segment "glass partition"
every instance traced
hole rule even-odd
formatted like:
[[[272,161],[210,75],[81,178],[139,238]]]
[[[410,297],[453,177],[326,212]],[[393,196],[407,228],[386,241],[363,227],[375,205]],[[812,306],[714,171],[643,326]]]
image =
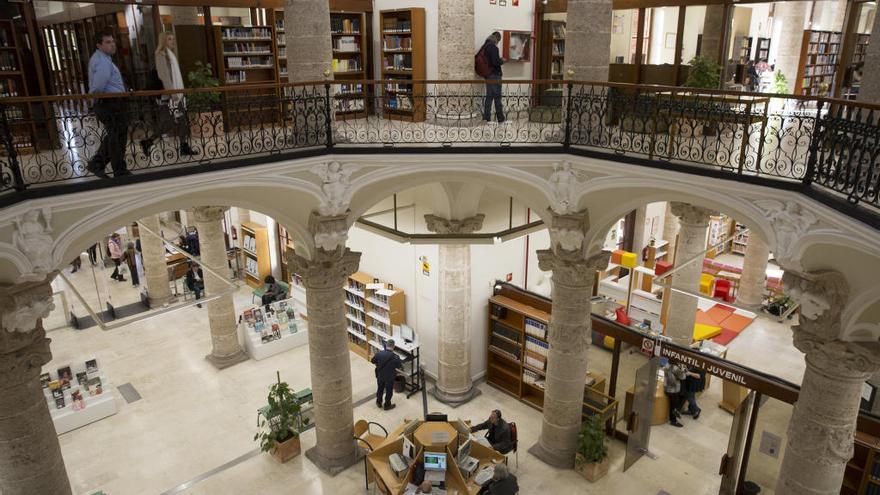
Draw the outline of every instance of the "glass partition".
[[[636,27],[638,13],[638,9],[630,9],[626,10],[614,10],[612,13],[612,21],[610,51],[610,63],[633,63],[631,53],[631,45],[632,41],[637,35]]]
[[[751,482],[759,486],[762,494],[773,494],[781,465],[787,440],[787,432],[794,406],[778,400],[763,396],[759,404],[756,404],[759,408],[754,426],[754,434],[749,452],[749,458],[744,478],[746,482]]]

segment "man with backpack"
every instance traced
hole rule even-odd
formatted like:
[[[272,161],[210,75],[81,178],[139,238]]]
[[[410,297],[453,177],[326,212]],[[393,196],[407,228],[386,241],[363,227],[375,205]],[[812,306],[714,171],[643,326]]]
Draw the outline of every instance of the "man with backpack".
[[[489,36],[475,57],[475,71],[479,75],[487,80],[486,87],[486,94],[484,102],[483,120],[487,121],[491,121],[491,108],[494,101],[496,118],[500,124],[506,120],[503,112],[501,96],[502,90],[502,85],[498,82],[491,83],[488,81],[500,81],[502,74],[503,59],[501,59],[497,45],[501,40],[501,34],[496,31]]]

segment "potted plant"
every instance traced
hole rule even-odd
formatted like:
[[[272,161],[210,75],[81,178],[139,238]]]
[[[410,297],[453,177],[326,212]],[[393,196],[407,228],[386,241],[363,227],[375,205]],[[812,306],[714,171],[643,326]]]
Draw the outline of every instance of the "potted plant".
[[[793,301],[789,296],[783,294],[773,298],[769,300],[765,308],[767,312],[775,316],[780,316],[784,314],[790,307]]]
[[[578,441],[575,462],[575,470],[591,482],[595,482],[608,473],[609,463],[608,452],[602,417],[597,414],[589,417],[583,424],[578,436]]]
[[[186,96],[187,110],[194,117],[190,119],[191,132],[195,136],[204,138],[223,133],[223,127],[222,114],[219,110],[220,93],[215,92],[192,92]],[[192,70],[187,73],[188,87],[193,88],[213,88],[219,86],[219,80],[213,76],[213,70],[210,63],[205,64],[200,61],[196,61]]]
[[[277,372],[277,382],[271,386],[268,396],[268,405],[260,409],[259,424],[261,431],[254,435],[254,440],[260,443],[261,451],[268,452],[277,460],[282,463],[302,453],[299,435],[308,420],[303,418],[301,414],[301,408],[294,393],[288,384],[280,380],[280,372]]]
[[[692,59],[689,63],[688,77],[685,83],[685,87],[709,89],[718,89],[720,85],[721,66],[714,60],[708,57],[698,55]],[[710,96],[710,101],[708,105],[695,104],[692,109],[695,114],[703,112],[709,114],[710,119],[702,123],[703,131],[703,135],[709,136],[713,136],[717,134],[717,120],[712,119],[711,113],[716,113],[719,118],[725,108],[724,104],[713,104]]]

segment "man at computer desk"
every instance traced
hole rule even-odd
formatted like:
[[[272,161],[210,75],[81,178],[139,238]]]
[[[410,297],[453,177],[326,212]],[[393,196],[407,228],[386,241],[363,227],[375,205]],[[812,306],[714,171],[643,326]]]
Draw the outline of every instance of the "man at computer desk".
[[[506,464],[496,464],[494,468],[493,479],[478,492],[481,495],[516,495],[519,491],[516,476],[510,473]]]
[[[471,427],[471,433],[482,430],[488,430],[485,437],[492,448],[502,454],[508,454],[512,449],[511,429],[509,425],[502,417],[501,411],[496,409],[492,411],[487,421]]]

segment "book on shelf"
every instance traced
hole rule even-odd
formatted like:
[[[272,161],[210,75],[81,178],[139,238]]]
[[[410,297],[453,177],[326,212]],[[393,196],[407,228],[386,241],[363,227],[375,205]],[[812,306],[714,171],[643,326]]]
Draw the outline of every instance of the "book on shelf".
[[[412,50],[412,36],[383,36],[383,50]]]
[[[73,376],[70,365],[57,369],[58,376],[61,383],[61,387],[65,389],[69,389],[71,385],[69,383],[73,380]]]
[[[526,348],[527,350],[546,357],[549,353],[549,344],[540,340],[530,336],[526,336]]]
[[[360,51],[360,47],[356,37],[354,36],[344,36],[333,39],[333,50],[340,52],[348,52],[357,53]]]
[[[76,373],[76,375],[77,383],[81,386],[85,386],[87,383],[88,378],[87,376],[87,372],[78,372],[80,373]]]
[[[221,31],[224,40],[234,40],[239,38],[250,39],[271,39],[271,29],[267,27],[240,27],[232,28],[224,27]]]
[[[59,396],[61,397],[55,397],[56,410],[57,409],[63,409],[65,406],[65,400],[63,396]]]
[[[53,380],[51,380],[51,375],[48,373],[43,373],[40,375],[41,387],[45,389],[49,387],[49,383]]]
[[[362,70],[359,58],[343,59],[334,58],[332,61],[332,68],[333,72],[345,72],[358,71]]]
[[[103,386],[102,381],[100,377],[94,377],[89,379],[87,383],[90,396],[99,395],[103,393]]]
[[[360,18],[336,17],[331,17],[331,33],[336,34],[358,34],[360,31]]]
[[[553,27],[553,34],[554,38],[565,38],[566,34],[566,25],[564,24],[555,24]]]
[[[98,372],[99,370],[98,364],[96,359],[90,359],[85,362],[86,369],[86,373],[90,375],[91,375]]]
[[[385,59],[385,70],[412,70],[412,59],[411,54],[386,54]]]

